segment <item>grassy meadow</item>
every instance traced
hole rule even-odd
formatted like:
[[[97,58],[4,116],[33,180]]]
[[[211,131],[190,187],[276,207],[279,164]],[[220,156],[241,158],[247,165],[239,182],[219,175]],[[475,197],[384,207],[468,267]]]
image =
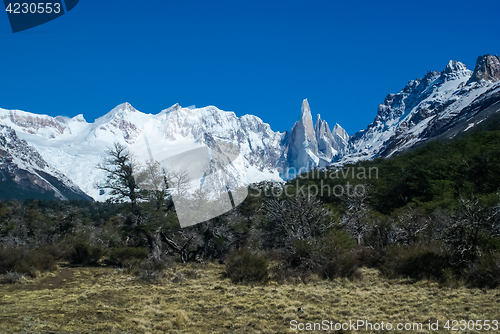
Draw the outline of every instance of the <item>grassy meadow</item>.
[[[153,282],[145,281],[120,269],[97,267],[59,267],[56,271],[42,274],[35,278],[20,280],[20,284],[0,284],[0,333],[289,333],[298,332],[290,329],[290,321],[296,320],[303,323],[330,320],[336,322],[347,322],[361,319],[373,322],[389,322],[393,323],[418,322],[424,323],[424,331],[403,331],[407,333],[430,333],[425,324],[439,320],[441,329],[436,332],[449,332],[441,328],[447,319],[484,320],[498,320],[500,313],[500,289],[471,289],[460,287],[444,287],[429,281],[390,280],[379,275],[378,270],[362,268],[363,279],[352,281],[342,278],[331,281],[312,278],[308,283],[284,284],[269,283],[252,285],[235,285],[223,276],[224,266],[213,263],[200,264],[177,264],[165,271],[162,278]],[[334,333],[338,331],[323,330],[315,332]],[[342,330],[338,333],[348,333],[354,331]],[[481,331],[457,331],[472,333]]]

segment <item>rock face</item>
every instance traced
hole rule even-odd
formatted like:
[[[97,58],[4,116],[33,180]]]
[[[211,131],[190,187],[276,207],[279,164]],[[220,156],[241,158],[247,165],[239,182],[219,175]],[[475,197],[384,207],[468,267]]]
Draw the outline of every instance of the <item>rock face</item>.
[[[291,131],[286,137],[283,144],[283,151],[282,162],[280,165],[283,169],[282,177],[286,179],[292,177],[296,173],[304,172],[314,167],[324,167],[329,165],[334,157],[347,145],[348,136],[344,129],[337,124],[335,125],[334,132],[331,131],[327,122],[322,120],[318,113],[314,127],[313,124],[311,110],[308,102],[306,98],[303,102],[301,115],[294,125]]]
[[[497,55],[493,55],[488,54],[482,57],[478,57],[474,71],[474,72],[468,82],[468,83],[473,82],[479,82],[482,80],[491,82],[495,82],[500,80],[500,57]]]
[[[4,200],[33,198],[51,200],[49,199],[74,200],[93,200],[88,196],[66,177],[61,173],[49,165],[36,150],[27,144],[25,140],[20,140],[13,129],[4,125],[0,125],[0,199]]]
[[[335,158],[335,166],[378,157],[388,157],[428,140],[453,136],[462,131],[466,131],[498,111],[499,105],[498,91],[500,86],[499,56],[486,55],[478,58],[474,72],[468,70],[464,64],[454,60],[450,61],[442,72],[431,71],[423,77],[412,80],[397,94],[389,94],[383,103],[379,105],[377,115],[373,123],[363,130],[353,135],[344,151]]]

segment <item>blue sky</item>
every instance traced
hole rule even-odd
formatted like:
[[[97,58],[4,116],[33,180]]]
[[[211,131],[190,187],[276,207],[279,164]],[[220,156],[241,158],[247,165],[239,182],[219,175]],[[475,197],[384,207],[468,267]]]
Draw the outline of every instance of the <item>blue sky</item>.
[[[376,117],[377,107],[387,94],[399,92],[410,79],[423,76],[428,70],[443,70],[450,59],[462,61],[472,70],[478,55],[500,53],[498,30],[498,16],[500,5],[499,0],[467,1],[317,1],[228,1],[110,0],[102,1],[80,0],[79,4],[67,14],[42,26],[14,34],[10,30],[6,13],[0,15],[0,31],[2,68],[0,72],[0,108],[19,109],[42,114],[72,116],[83,114],[87,121],[92,121],[122,102],[129,102],[141,112],[156,113],[174,104],[203,106],[212,105],[239,115],[253,114],[261,118],[275,130],[284,131],[292,127],[299,114],[302,100],[308,98],[314,117],[318,113],[332,125],[339,122],[350,134],[366,127]]]

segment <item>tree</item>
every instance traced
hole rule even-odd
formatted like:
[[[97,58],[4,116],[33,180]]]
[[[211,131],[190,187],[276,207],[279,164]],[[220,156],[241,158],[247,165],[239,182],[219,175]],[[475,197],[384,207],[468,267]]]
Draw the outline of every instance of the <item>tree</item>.
[[[116,202],[122,202],[124,199],[129,200],[134,208],[137,206],[137,201],[140,196],[139,191],[139,187],[136,182],[134,176],[134,163],[132,157],[125,146],[118,143],[115,143],[113,147],[107,149],[108,158],[102,163],[97,166],[97,168],[107,172],[106,179],[102,182],[96,184],[97,188],[110,190],[111,199]]]
[[[367,203],[369,186],[365,184],[364,186],[364,192],[361,194],[356,194],[353,196],[346,196],[342,199],[348,211],[342,216],[341,222],[342,228],[353,236],[356,240],[358,245],[363,244],[363,236],[370,231],[370,227],[367,223],[367,217],[369,216],[370,210]]]
[[[333,226],[332,218],[331,214],[316,197],[303,194],[298,194],[291,198],[283,200],[273,198],[266,200],[266,214],[267,218],[272,224],[272,240],[283,242],[285,247],[291,247],[296,240],[303,240],[320,236],[328,229]]]
[[[168,198],[168,187],[167,176],[161,164],[157,161],[148,161],[145,166],[140,172],[136,173],[137,175],[135,179],[137,183],[142,190],[145,197],[153,203],[158,211]]]
[[[415,243],[419,240],[420,235],[428,228],[429,222],[429,218],[421,211],[413,207],[407,207],[400,210],[396,213],[391,232],[394,234],[396,241],[406,245],[409,245]]]
[[[190,187],[189,184],[190,181],[188,172],[185,170],[181,170],[183,171],[175,172],[173,171],[167,172],[167,179],[169,184],[172,188],[171,189],[172,193],[178,198],[184,198],[188,195]]]
[[[461,197],[459,200],[459,208],[458,213],[453,221],[445,232],[444,241],[450,248],[454,254],[458,256],[459,262],[466,262],[475,260],[481,254],[480,241],[482,236],[493,236],[498,237],[500,230],[499,218],[500,216],[500,207],[497,205],[493,207],[487,205],[480,199],[473,197],[469,199]]]

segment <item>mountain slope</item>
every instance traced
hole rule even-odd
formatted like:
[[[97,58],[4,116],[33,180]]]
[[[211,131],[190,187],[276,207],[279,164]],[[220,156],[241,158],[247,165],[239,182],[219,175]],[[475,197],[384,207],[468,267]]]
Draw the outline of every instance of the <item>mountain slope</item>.
[[[498,56],[486,55],[478,58],[474,72],[468,70],[464,64],[454,60],[450,61],[442,72],[433,71],[428,73],[422,78],[411,80],[403,90],[396,94],[389,94],[383,103],[379,105],[377,117],[366,129],[357,133],[351,138],[347,147],[336,160],[337,165],[379,157],[387,157],[410,148],[419,143],[439,137],[456,135],[459,131],[465,131],[498,111],[498,89],[500,85],[500,60]]]
[[[39,199],[86,200],[93,200],[88,196],[66,177],[48,164],[36,150],[28,145],[24,140],[19,139],[14,130],[4,125],[0,125],[0,199],[6,200],[13,199],[22,199],[35,198]]]

